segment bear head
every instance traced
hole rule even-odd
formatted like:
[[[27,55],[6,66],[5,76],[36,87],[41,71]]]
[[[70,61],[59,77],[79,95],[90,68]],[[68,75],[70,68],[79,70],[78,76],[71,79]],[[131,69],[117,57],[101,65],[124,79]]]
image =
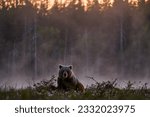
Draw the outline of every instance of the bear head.
[[[66,66],[62,65],[59,65],[59,77],[62,78],[66,79],[67,78],[71,78],[73,75],[73,73],[72,69],[73,69],[72,65]]]

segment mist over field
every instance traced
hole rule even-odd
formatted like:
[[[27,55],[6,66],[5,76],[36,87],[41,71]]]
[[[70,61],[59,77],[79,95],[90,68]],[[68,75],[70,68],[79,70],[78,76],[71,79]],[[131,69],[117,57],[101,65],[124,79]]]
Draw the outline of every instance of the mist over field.
[[[30,0],[12,0],[13,2],[7,2],[8,4],[3,0],[1,0],[0,3],[0,75],[1,85],[12,85],[19,87],[29,85],[42,79],[49,79],[52,75],[56,75],[57,78],[59,64],[68,65],[73,65],[73,70],[75,74],[84,85],[89,85],[95,82],[86,76],[92,77],[99,82],[109,80],[118,79],[119,85],[124,87],[124,82],[128,81],[139,82],[140,81],[149,83],[150,79],[150,0],[140,0],[136,4],[128,2],[128,0],[114,0],[114,4],[110,4],[112,0],[105,0],[103,4],[99,3],[98,0],[94,0],[93,2],[88,1],[86,8],[80,0],[70,0],[70,3],[67,5],[59,3],[55,0],[54,4],[50,10],[48,4],[41,4],[40,7],[30,2]]]

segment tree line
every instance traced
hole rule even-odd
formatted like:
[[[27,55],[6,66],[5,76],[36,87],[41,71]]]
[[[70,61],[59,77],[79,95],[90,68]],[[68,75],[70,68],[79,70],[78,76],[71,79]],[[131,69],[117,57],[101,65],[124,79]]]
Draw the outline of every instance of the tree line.
[[[110,0],[105,0],[103,4],[99,3],[98,0],[93,0],[93,2],[88,1],[86,6],[84,6],[81,0],[71,0],[70,2],[60,3],[56,0],[51,8],[49,9],[48,0],[45,0],[45,3],[39,5],[29,0],[10,0],[6,1],[2,0],[0,2],[0,71],[1,77],[13,76],[19,73],[24,75],[31,76],[33,79],[55,73],[59,63],[66,64],[71,64],[75,67],[75,71],[87,74],[98,74],[102,75],[113,74],[118,74],[121,76],[138,76],[149,77],[150,69],[150,32],[150,1],[140,0],[135,4],[130,2],[127,0],[116,0],[111,4]]]

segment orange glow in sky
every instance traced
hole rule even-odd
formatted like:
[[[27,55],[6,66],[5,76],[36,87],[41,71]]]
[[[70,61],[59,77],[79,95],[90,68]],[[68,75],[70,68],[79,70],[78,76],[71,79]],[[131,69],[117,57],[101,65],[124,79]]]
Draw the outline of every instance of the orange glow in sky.
[[[64,3],[68,3],[73,0],[57,0],[58,2],[63,4]],[[55,0],[49,0],[49,4],[51,4],[48,6],[52,6],[53,5]],[[128,2],[135,3],[137,4],[138,0],[128,0]],[[86,6],[88,0],[82,0],[80,0],[84,3],[82,4]],[[98,3],[103,3],[105,1],[106,3],[107,0],[101,0],[97,0],[100,2]],[[109,0],[107,1],[111,1],[109,2],[112,3],[115,1],[113,0]],[[91,1],[95,1],[93,0],[89,0],[89,1],[93,2]],[[36,0],[32,0],[34,1]],[[42,0],[38,0],[40,1]],[[148,0],[144,0],[146,1]],[[124,1],[125,1],[126,0],[124,0]]]
[[[54,3],[54,1],[56,1],[61,4],[66,3],[67,4],[72,1],[74,0],[30,0],[32,4],[33,2],[34,6],[36,3],[37,7],[38,5],[40,9],[40,7],[41,3],[45,5],[49,8],[51,8]],[[98,0],[99,2],[99,3],[103,4],[103,2],[111,1],[110,2],[111,4],[112,2],[113,4],[114,0]],[[92,4],[92,1],[95,1],[93,0],[81,0],[84,6],[87,6],[85,5],[89,2],[87,1],[91,1]],[[136,2],[137,5],[138,0],[128,0],[128,2],[132,2],[132,3]],[[10,5],[10,3],[16,3],[12,0],[13,1],[9,0],[11,1],[5,3],[6,5]],[[24,4],[25,3],[20,3],[20,4]],[[21,2],[21,0],[19,1]],[[148,0],[144,0],[146,1]]]
[[[58,0],[58,2],[63,3],[67,1],[68,2],[73,0]],[[131,2],[137,2],[139,0],[128,0],[129,2],[133,1]],[[98,3],[103,3],[103,1],[108,1],[106,0],[97,0],[100,2]],[[87,0],[82,0],[85,5],[87,2]],[[54,3],[55,0],[48,0],[52,3]],[[110,1],[112,4],[114,0],[110,0]],[[95,0],[91,0],[89,1],[93,1]]]
[[[39,4],[42,3],[46,3],[46,1],[50,2],[48,3],[49,5],[49,7],[53,5],[55,0],[30,0],[33,2],[35,2]],[[68,3],[73,0],[57,0],[59,4],[60,3],[63,3],[61,4],[66,3]],[[86,6],[87,2],[87,0],[80,0],[84,3],[82,4]],[[104,1],[108,1],[106,0],[97,0],[100,2],[98,3],[103,3]],[[131,2],[137,2],[139,0],[128,0],[129,2],[133,1]],[[110,3],[113,3],[114,0],[110,0]],[[91,1],[91,2],[95,0],[88,0]]]
[[[57,0],[59,3],[68,3],[73,0]],[[128,0],[128,2],[135,3],[139,2],[137,1],[139,0]],[[52,5],[52,3],[53,5],[55,0],[49,0],[50,7]],[[80,0],[84,3],[82,4],[86,6],[87,2],[87,0]],[[103,3],[104,1],[108,1],[106,0],[97,0],[100,2],[98,3]],[[115,0],[110,0],[110,3],[113,3],[114,1]],[[91,2],[95,0],[88,0],[91,1]],[[144,0],[146,1],[148,0]]]

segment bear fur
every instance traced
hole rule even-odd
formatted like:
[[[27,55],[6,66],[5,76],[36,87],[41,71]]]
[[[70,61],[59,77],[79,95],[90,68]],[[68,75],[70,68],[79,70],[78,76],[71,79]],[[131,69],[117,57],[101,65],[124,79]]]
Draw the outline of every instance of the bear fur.
[[[72,90],[74,90],[84,92],[84,87],[82,83],[80,82],[79,81],[74,74],[72,69],[73,69],[72,65],[69,66],[59,65],[59,71],[57,83],[58,87],[58,89],[67,91]]]

